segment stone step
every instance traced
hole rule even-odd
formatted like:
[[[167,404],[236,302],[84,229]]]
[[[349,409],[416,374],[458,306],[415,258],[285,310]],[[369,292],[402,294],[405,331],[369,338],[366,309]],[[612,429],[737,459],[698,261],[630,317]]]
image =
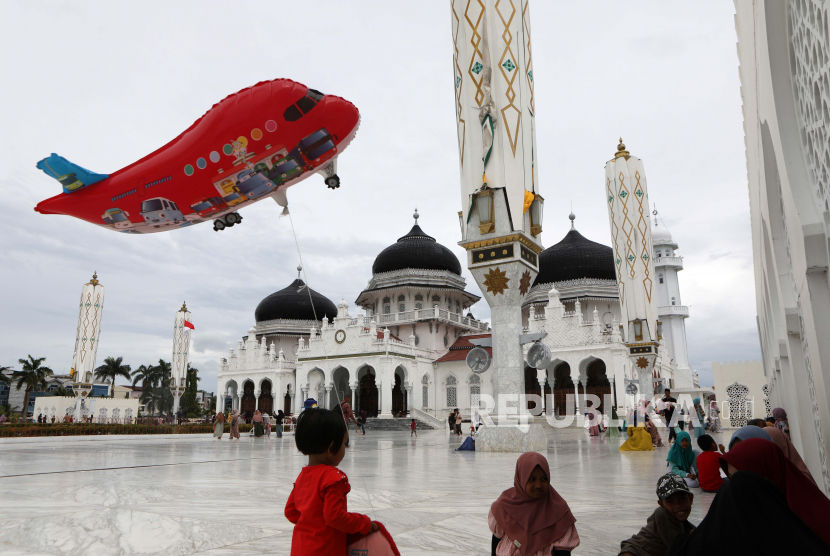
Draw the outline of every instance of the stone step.
[[[366,430],[387,431],[410,431],[411,418],[396,418],[390,419],[368,418],[365,427]],[[417,428],[421,430],[434,430],[434,427],[427,423],[417,419],[416,418]]]

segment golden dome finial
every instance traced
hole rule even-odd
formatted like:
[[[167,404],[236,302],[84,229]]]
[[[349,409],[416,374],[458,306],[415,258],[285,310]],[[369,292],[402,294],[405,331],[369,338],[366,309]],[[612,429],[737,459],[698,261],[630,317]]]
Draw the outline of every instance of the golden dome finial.
[[[180,312],[187,312],[186,303],[187,302],[183,302],[182,309],[181,307]]]
[[[98,286],[99,282],[97,279],[97,271],[94,271],[93,277],[92,278],[88,285]]]
[[[619,142],[616,153],[614,158],[616,159],[621,157],[629,158],[630,154],[626,149],[626,147],[621,137],[620,136]]]

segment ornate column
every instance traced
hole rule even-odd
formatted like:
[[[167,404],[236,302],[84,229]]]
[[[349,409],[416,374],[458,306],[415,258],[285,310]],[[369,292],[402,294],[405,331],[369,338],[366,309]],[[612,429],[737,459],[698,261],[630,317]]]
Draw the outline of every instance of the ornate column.
[[[322,402],[318,401],[318,405],[319,405],[327,409],[331,409],[331,392],[333,388],[333,383],[329,382],[325,387],[325,398]]]
[[[380,410],[379,418],[384,419],[389,419],[393,418],[392,411],[392,389],[394,385],[394,373],[389,369],[390,365],[388,358],[384,357],[381,363],[382,370],[380,371],[381,379],[381,384],[379,388],[379,400]]]
[[[412,402],[412,383],[405,383],[404,385],[406,392],[406,415],[411,414]]]
[[[260,389],[256,389],[254,393],[255,399],[255,409],[259,410],[260,408],[259,404],[260,400],[259,399],[261,394],[261,390]]]
[[[571,370],[571,379],[574,385],[574,406],[576,415],[580,415],[581,411],[579,395],[579,389],[580,377],[579,370],[573,366],[570,366]]]
[[[305,400],[308,399],[309,385],[301,386],[301,395],[300,399],[297,404],[296,410],[296,414],[299,414],[302,410]]]

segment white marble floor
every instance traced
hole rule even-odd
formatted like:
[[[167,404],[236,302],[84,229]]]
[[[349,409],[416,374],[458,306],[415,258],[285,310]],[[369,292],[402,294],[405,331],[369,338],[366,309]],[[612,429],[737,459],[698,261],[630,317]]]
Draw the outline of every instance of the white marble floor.
[[[231,444],[226,437],[219,443],[206,436],[156,439],[52,441],[0,444],[0,555],[200,555],[209,556],[289,555],[292,525],[282,515],[293,481],[307,460],[294,449],[293,437],[273,440],[245,438]],[[491,535],[486,524],[489,506],[502,490],[511,487],[516,454],[454,452],[460,440],[444,431],[422,431],[416,440],[407,433],[385,432],[354,438],[341,467],[350,479],[349,510],[363,512],[387,525],[404,556],[488,555]],[[575,554],[616,554],[620,541],[638,530],[656,505],[655,482],[665,470],[665,448],[645,453],[618,453],[622,439],[590,438],[584,429],[563,429],[549,432],[547,454],[552,472],[552,484],[571,505],[582,542]],[[697,490],[691,521],[700,522],[713,496]]]

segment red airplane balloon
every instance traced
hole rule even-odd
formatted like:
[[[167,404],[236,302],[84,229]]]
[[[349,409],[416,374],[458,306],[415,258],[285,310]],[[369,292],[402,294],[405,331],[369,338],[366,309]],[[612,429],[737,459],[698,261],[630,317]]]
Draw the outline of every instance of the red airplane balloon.
[[[110,175],[93,173],[54,154],[38,162],[37,167],[63,184],[64,192],[39,203],[34,209],[42,214],[65,214],[124,233],[148,233],[172,230],[213,219],[217,231],[241,222],[240,208],[270,196],[286,207],[285,189],[316,173],[323,174],[325,182],[332,189],[339,187],[340,181],[336,173],[336,158],[351,142],[359,125],[359,112],[353,104],[339,97],[323,94],[286,78],[260,83],[225,98],[171,142],[138,161]]]

